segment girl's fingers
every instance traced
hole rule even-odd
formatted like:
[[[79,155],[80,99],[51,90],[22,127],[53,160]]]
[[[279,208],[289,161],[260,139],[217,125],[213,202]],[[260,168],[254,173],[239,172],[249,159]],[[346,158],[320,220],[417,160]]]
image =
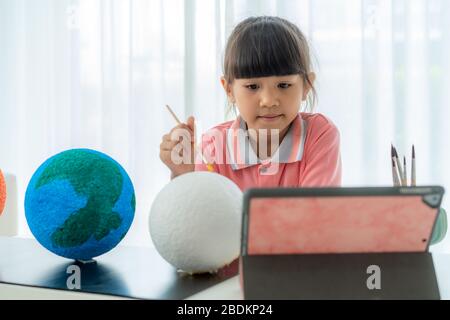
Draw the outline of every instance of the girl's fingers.
[[[192,116],[190,116],[187,121],[187,124],[189,128],[191,131],[191,137],[192,141],[195,141],[195,118]]]
[[[162,140],[160,144],[160,149],[163,151],[170,151],[175,148],[177,144],[181,142],[183,149],[190,147],[194,142],[194,132],[193,134],[194,121],[195,121],[193,117],[189,117],[186,124],[180,124],[176,126],[167,134],[163,135]]]
[[[160,149],[166,151],[170,151],[179,143],[181,142],[177,141],[174,141],[170,140],[168,141],[164,140],[160,145]]]
[[[163,141],[160,145],[160,150],[163,151],[171,152],[178,144],[181,144],[181,152],[180,150],[179,154],[182,155],[182,150],[186,150],[189,148],[191,148],[191,145],[186,145],[186,144],[179,141],[174,141],[170,140],[172,141]]]
[[[192,116],[191,116],[187,119],[186,123],[181,123],[172,128],[168,135],[171,135],[175,130],[184,129],[185,129],[193,133],[195,129],[195,118]]]
[[[175,128],[171,131],[170,136],[171,140],[175,141],[190,140],[191,144],[194,140],[194,135],[191,129],[185,125],[180,127]]]
[[[183,124],[180,124],[176,126],[170,131],[169,135],[172,135],[173,132],[177,131],[181,131],[185,130],[188,131],[192,131],[190,127],[186,124],[182,123]]]
[[[174,165],[179,165],[180,163],[175,161],[175,159],[183,159],[183,155],[182,153],[177,156],[176,155],[174,159],[174,154],[170,151],[164,151],[160,152],[160,158],[165,164],[173,166]]]
[[[192,116],[190,116],[187,120],[187,125],[194,133],[195,129],[195,118]]]
[[[182,158],[184,153],[184,149],[182,148],[178,149],[180,150],[174,150],[173,148],[171,149],[161,149],[160,152],[160,157],[163,161],[168,162],[170,161],[171,162],[173,161],[172,156],[173,158],[173,153],[174,151],[176,155],[177,153],[179,157]]]

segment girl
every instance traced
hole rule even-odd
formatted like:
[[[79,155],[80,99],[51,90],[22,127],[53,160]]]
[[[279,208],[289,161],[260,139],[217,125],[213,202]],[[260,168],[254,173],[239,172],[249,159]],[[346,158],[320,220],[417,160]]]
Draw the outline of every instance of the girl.
[[[330,119],[321,114],[299,112],[301,104],[305,102],[312,112],[315,99],[314,81],[316,76],[312,70],[308,44],[302,32],[293,24],[281,18],[275,17],[253,17],[245,20],[236,26],[229,38],[226,48],[221,82],[230,103],[238,109],[240,114],[235,121],[226,122],[213,128],[203,135],[200,149],[209,164],[213,164],[214,171],[229,178],[237,184],[242,191],[252,187],[320,187],[341,185],[341,164],[339,131]],[[190,116],[186,123],[173,128],[169,134],[164,135],[160,148],[160,158],[170,169],[173,177],[192,171],[206,171],[211,167],[202,162],[202,157],[197,157],[194,164],[194,118]],[[431,239],[431,245],[442,241],[446,234],[447,222],[445,211],[441,211]],[[185,160],[180,162],[180,156]]]
[[[310,53],[306,39],[297,26],[282,18],[265,16],[248,18],[237,25],[228,39],[224,58],[223,75],[221,82],[230,103],[240,111],[236,120],[220,124],[203,135],[200,151],[212,166],[214,171],[234,181],[243,190],[253,187],[276,187],[341,186],[341,164],[339,131],[330,119],[321,114],[298,112],[303,102],[312,110],[315,99],[314,81],[316,76],[312,70]],[[206,171],[209,167],[198,157],[194,164],[192,153],[194,143],[194,118],[190,116],[186,123],[177,126],[164,136],[160,148],[160,158],[170,169],[173,177],[192,171]],[[188,139],[178,139],[183,135],[175,134],[178,129],[188,132]],[[184,161],[175,160],[174,156],[183,157]],[[180,140],[186,145],[180,147]]]

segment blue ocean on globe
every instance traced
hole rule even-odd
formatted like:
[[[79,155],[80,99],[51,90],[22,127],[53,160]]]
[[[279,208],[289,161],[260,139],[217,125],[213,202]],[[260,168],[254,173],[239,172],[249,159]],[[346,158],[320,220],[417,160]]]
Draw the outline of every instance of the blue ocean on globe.
[[[82,260],[89,260],[113,249],[123,238],[127,233],[134,219],[135,207],[135,194],[132,182],[128,175],[119,163],[105,154],[94,150],[86,149],[72,149],[60,153],[50,158],[41,165],[36,171],[29,182],[25,197],[25,213],[28,225],[31,231],[40,244],[57,255],[71,259]]]

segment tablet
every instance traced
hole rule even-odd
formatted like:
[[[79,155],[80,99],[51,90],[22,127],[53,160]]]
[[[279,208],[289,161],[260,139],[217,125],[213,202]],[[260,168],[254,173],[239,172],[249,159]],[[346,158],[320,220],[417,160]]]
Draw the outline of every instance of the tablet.
[[[244,208],[242,228],[241,255],[298,254],[362,253],[421,252],[427,252],[444,193],[442,186],[422,186],[420,187],[380,187],[358,188],[298,188],[248,189],[244,196]]]

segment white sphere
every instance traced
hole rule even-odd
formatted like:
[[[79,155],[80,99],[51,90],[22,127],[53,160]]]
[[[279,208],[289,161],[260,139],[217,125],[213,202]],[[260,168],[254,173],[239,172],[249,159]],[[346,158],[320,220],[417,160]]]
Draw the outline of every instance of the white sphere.
[[[242,192],[236,184],[227,178],[216,173],[202,172],[192,172],[175,178],[159,192],[154,201],[149,215],[149,228],[151,237],[156,249],[165,260],[178,269],[190,273],[215,272],[222,267],[230,263],[239,256],[242,209]]]

